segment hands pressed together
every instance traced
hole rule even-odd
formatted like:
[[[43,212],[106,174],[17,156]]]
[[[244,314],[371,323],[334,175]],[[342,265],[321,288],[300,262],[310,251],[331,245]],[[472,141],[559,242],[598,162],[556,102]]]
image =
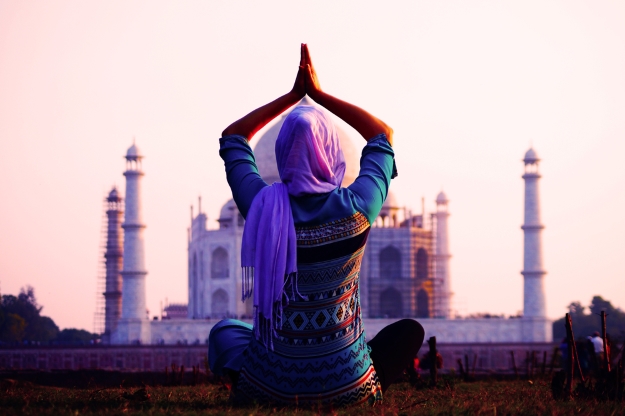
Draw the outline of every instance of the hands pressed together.
[[[391,145],[393,131],[388,125],[359,107],[339,99],[322,91],[306,44],[301,44],[301,53],[299,69],[292,89],[286,94],[265,105],[258,108],[230,125],[223,131],[222,136],[234,134],[243,136],[250,140],[263,126],[296,103],[306,95],[310,97],[318,104],[330,111],[355,129],[367,140],[368,140],[383,132]]]
[[[310,56],[307,44],[301,44],[301,53],[299,69],[296,78],[293,88],[291,92],[297,95],[299,99],[303,98],[306,94],[315,99],[322,91],[313,65]]]

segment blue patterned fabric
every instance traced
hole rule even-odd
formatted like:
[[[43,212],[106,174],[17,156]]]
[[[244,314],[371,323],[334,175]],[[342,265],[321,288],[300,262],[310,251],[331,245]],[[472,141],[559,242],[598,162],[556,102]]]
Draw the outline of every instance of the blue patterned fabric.
[[[365,401],[375,402],[381,400],[381,388],[371,360],[361,316],[359,292],[359,273],[370,225],[377,216],[386,197],[391,177],[395,176],[394,153],[383,134],[369,141],[363,150],[360,173],[355,182],[347,188],[339,188],[327,194],[295,198],[290,199],[296,228],[298,271],[296,287],[285,287],[285,292],[293,297],[283,311],[284,317],[283,324],[273,341],[273,350],[266,348],[251,336],[240,361],[240,374],[235,390],[238,397],[251,402],[292,404],[310,402],[319,402],[339,406]],[[258,174],[253,153],[244,137],[230,136],[222,139],[220,153],[225,163],[228,181],[241,214],[246,215],[254,196],[266,185]],[[228,342],[228,325],[223,326],[223,336],[218,337],[219,331],[209,337],[209,349],[212,342]],[[217,362],[228,362],[228,358],[208,358]],[[224,347],[210,351],[228,350]]]

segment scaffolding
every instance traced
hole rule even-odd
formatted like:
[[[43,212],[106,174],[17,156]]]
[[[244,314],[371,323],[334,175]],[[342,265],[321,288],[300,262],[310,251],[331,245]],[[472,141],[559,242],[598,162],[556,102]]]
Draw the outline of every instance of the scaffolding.
[[[100,236],[98,250],[98,259],[96,275],[96,291],[95,308],[93,324],[93,332],[99,335],[103,334],[105,329],[105,300],[104,293],[106,290],[106,261],[105,257],[107,242],[108,219],[107,216],[107,200],[105,196],[103,200],[102,214]]]

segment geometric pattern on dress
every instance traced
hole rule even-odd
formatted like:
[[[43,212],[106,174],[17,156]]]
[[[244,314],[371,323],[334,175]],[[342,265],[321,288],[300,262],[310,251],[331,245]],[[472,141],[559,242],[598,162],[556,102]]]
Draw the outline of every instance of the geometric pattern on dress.
[[[309,246],[322,245],[330,242],[334,242],[353,237],[360,234],[366,230],[370,225],[367,218],[361,212],[355,212],[352,216],[340,219],[316,226],[308,227],[296,227],[296,237],[298,246]]]
[[[363,214],[356,212],[352,216],[315,227],[296,228],[298,245],[310,247],[349,238],[359,238],[357,250],[337,258],[332,258],[336,253],[323,254],[331,258],[319,258],[313,263],[298,263],[297,279],[288,281],[285,290],[289,297],[288,303],[283,306],[280,329],[275,330],[272,349],[261,344],[253,337],[243,355],[243,362],[235,392],[260,403],[276,402],[281,403],[293,403],[297,400],[343,405],[368,400],[376,401],[382,398],[378,380],[369,355],[370,349],[366,343],[360,309],[359,286],[359,275],[365,246],[361,234],[370,226]]]
[[[365,247],[363,246],[355,252],[349,255],[328,261],[321,264],[319,263],[298,265],[297,283],[299,288],[303,288],[308,285],[317,285],[325,283],[332,283],[346,279],[360,271]]]
[[[294,360],[271,351],[257,342],[252,342],[244,354],[248,359],[241,371],[236,390],[237,394],[242,393],[250,401],[277,403],[314,402],[331,403],[335,405],[347,405],[367,400],[373,395],[381,398],[379,383],[370,359],[370,349],[362,335],[349,350],[320,357]]]

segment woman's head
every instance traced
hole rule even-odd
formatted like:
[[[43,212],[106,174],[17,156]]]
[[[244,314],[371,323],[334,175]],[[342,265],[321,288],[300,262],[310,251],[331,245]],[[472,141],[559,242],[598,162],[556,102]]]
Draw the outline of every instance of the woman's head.
[[[298,106],[287,116],[277,138],[275,150],[278,169],[282,182],[286,185],[291,195],[298,196],[310,194],[327,193],[340,186],[342,182],[346,165],[335,126],[327,114],[319,108],[312,106]]]

